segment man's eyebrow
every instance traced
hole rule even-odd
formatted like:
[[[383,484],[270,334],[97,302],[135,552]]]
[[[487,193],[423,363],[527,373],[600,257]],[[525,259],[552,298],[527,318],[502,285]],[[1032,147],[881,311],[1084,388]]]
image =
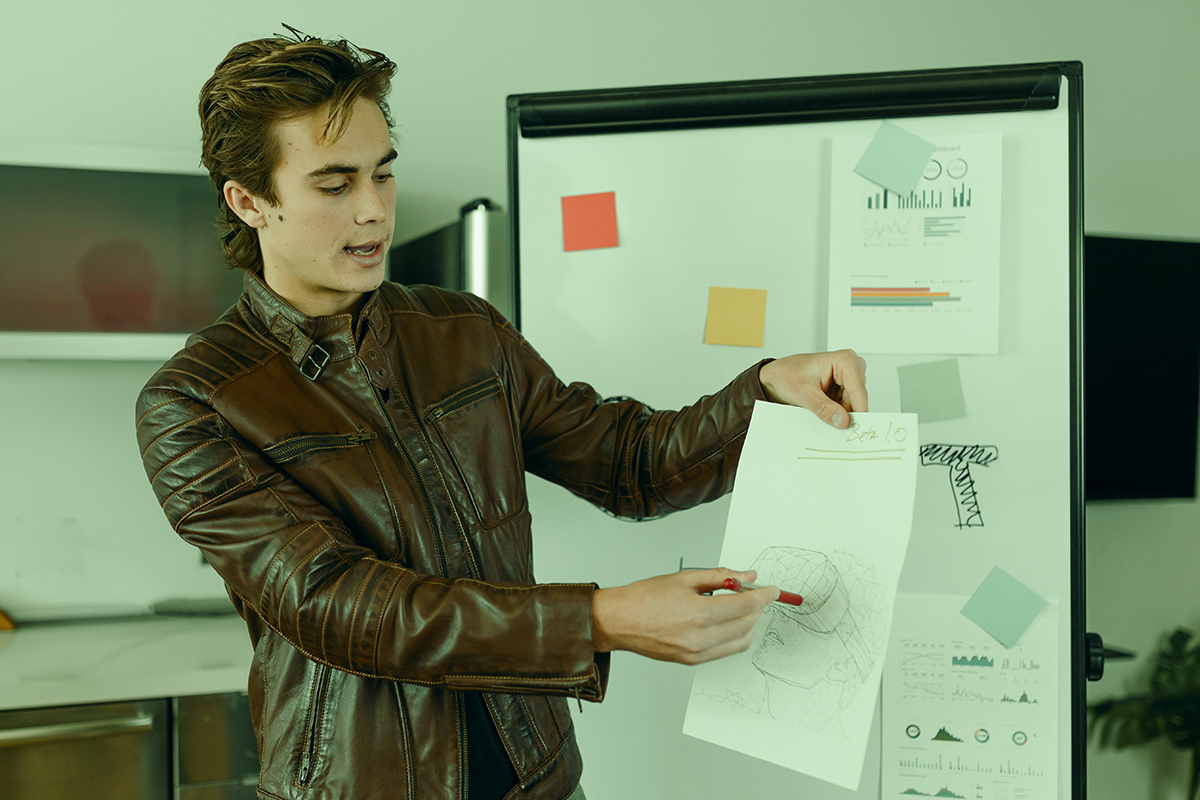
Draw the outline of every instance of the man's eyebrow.
[[[349,165],[335,164],[330,164],[308,173],[307,177],[310,179],[318,179],[339,174],[357,174],[359,171],[357,167]],[[393,147],[385,156],[380,159],[375,168],[377,169],[387,164],[396,159],[398,155],[397,151]]]

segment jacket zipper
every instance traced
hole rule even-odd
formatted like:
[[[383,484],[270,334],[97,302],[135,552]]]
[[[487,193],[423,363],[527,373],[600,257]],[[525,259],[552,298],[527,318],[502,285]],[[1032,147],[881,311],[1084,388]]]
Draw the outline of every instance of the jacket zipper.
[[[460,773],[462,777],[462,799],[470,797],[469,784],[469,755],[468,750],[469,744],[467,732],[467,723],[465,701],[460,693],[456,697],[456,705],[459,713],[460,747],[461,760]]]
[[[318,736],[321,727],[320,723],[323,715],[324,696],[329,682],[330,666],[323,664],[319,664],[317,672],[311,711],[306,732],[306,744],[297,776],[297,783],[301,786],[307,786],[316,761],[318,744]]]
[[[330,449],[357,446],[378,437],[374,433],[359,431],[353,434],[345,435],[312,435],[299,437],[279,445],[266,449],[263,453],[275,461],[280,462],[294,458],[308,451],[320,449]]]
[[[408,446],[399,434],[386,403],[378,387],[368,379],[377,400],[387,421],[393,437],[417,480],[429,519],[434,531],[440,565],[443,573],[446,573],[446,558],[441,525],[437,515],[428,486]],[[462,780],[463,798],[469,796],[468,762],[466,727],[466,711],[461,697],[455,697],[459,718],[460,755],[461,759],[460,770]],[[465,401],[461,399],[452,405],[439,410],[441,415],[461,406]],[[427,419],[435,412],[427,412]]]
[[[501,387],[498,379],[492,379],[479,386],[469,390],[461,396],[453,398],[444,405],[435,406],[425,413],[428,420],[437,420],[478,400],[493,394],[499,393]]]
[[[446,572],[446,558],[441,527],[428,486],[408,446],[399,435],[389,410],[377,386],[368,378],[370,384],[387,421],[394,440],[404,456],[412,472],[416,477],[427,513],[434,531],[440,565],[442,572]]]
[[[413,763],[414,755],[410,718],[407,709],[407,705],[404,699],[400,682],[393,682],[392,687],[396,698],[403,742],[403,753],[406,754],[405,771],[407,786],[407,791],[405,798],[412,800],[417,797],[416,790],[415,775]]]

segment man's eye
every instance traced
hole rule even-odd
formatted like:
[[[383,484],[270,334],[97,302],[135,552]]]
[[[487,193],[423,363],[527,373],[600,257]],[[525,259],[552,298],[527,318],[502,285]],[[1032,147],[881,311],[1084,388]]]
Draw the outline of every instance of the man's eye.
[[[377,175],[376,174],[375,178],[378,183],[385,183],[393,178],[394,174],[390,173]]]
[[[340,194],[344,191],[348,184],[344,184],[334,187],[320,187],[320,191],[328,195],[336,195]]]

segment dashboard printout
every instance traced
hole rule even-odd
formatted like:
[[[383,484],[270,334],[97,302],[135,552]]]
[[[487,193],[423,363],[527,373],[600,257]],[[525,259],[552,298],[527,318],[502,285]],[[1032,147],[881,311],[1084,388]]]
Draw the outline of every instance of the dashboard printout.
[[[864,137],[834,139],[831,183],[828,341],[831,349],[850,346],[867,353],[946,354],[994,354],[998,351],[1001,194],[1001,133],[930,137],[936,148],[914,190],[906,194],[890,191],[855,173],[854,167],[871,141]]]

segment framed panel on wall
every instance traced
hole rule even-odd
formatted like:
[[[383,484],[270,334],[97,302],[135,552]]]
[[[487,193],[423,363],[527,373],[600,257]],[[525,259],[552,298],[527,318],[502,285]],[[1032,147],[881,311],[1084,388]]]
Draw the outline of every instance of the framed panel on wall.
[[[221,255],[217,230],[217,195],[209,179],[204,175],[0,164],[0,358],[63,358],[164,359],[182,347],[187,335],[212,321],[238,298],[242,283],[241,271],[228,269]]]

